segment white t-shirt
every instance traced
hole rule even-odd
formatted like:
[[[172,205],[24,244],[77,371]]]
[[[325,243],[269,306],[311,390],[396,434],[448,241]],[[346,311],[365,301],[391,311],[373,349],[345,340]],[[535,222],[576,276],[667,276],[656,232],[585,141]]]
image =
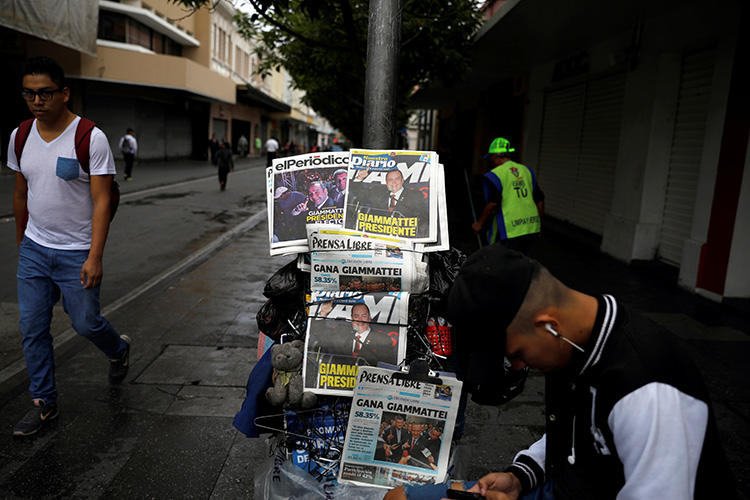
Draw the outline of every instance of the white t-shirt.
[[[28,184],[27,206],[29,211],[29,219],[24,235],[38,244],[50,248],[66,250],[83,250],[91,248],[91,222],[93,209],[89,176],[81,168],[77,160],[74,141],[76,129],[81,117],[76,117],[63,133],[49,143],[44,141],[38,133],[35,119],[22,153],[20,170],[13,145],[18,128],[11,134],[8,152],[8,167],[23,174]],[[105,134],[98,127],[91,131],[90,146],[90,175],[115,175],[114,159]]]
[[[277,141],[273,139],[268,139],[265,144],[265,147],[268,152],[275,152],[279,149],[279,145]]]
[[[127,134],[121,138],[119,144],[120,149],[123,154],[128,153],[137,154],[138,147],[136,138],[129,134]]]

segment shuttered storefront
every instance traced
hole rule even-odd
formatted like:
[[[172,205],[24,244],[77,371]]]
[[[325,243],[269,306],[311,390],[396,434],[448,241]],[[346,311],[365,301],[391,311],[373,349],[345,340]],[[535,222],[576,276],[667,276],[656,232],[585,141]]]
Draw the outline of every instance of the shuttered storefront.
[[[536,167],[539,182],[546,195],[545,210],[549,215],[602,235],[606,216],[609,211],[614,189],[615,168],[617,159],[625,81],[625,73],[618,73],[609,76],[592,79],[572,86],[551,90],[546,93],[540,148],[539,163]]]
[[[714,69],[714,51],[703,51],[687,55],[683,59],[673,135],[670,154],[668,179],[657,255],[659,259],[667,263],[679,266],[684,242],[690,235],[704,140],[711,85]]]

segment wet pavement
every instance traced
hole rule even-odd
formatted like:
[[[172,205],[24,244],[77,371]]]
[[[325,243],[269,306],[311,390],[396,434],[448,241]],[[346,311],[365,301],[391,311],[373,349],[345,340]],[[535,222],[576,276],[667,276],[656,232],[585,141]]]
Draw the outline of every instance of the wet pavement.
[[[3,388],[0,397],[0,498],[252,498],[254,475],[268,455],[264,439],[247,439],[231,426],[232,417],[241,405],[246,379],[255,361],[258,336],[255,314],[265,300],[261,293],[266,279],[292,257],[268,257],[266,221],[258,219],[198,261],[107,316],[113,324],[133,339],[132,368],[124,384],[114,388],[107,386],[107,362],[93,346],[78,337],[56,358],[61,417],[34,438],[12,439],[11,428],[29,406],[24,384]],[[566,283],[588,293],[609,292],[648,315],[684,339],[703,372],[712,395],[720,433],[743,498],[750,498],[750,454],[745,447],[750,440],[749,333],[746,313],[717,305],[675,287],[671,270],[657,265],[628,266],[600,254],[564,230],[549,228],[531,252]],[[474,478],[488,471],[502,469],[515,453],[541,435],[544,426],[543,377],[532,373],[523,394],[502,408],[469,406],[460,454],[464,477]],[[474,243],[456,226],[454,243],[468,251]]]

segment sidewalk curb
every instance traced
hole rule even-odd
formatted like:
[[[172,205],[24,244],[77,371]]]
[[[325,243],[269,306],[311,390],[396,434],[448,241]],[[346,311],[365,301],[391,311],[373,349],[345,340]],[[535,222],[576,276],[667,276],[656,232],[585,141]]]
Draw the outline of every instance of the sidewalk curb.
[[[214,253],[242,234],[252,229],[265,219],[267,215],[266,209],[262,209],[249,217],[239,224],[192,254],[163,272],[137,287],[125,295],[117,299],[102,309],[101,314],[106,316],[133,301],[162,282],[188,271],[193,267],[205,261]],[[13,389],[20,385],[27,376],[25,359],[23,357],[0,371],[0,394],[7,395],[14,393]],[[54,350],[57,358],[64,357],[81,337],[71,328],[69,328],[54,338]]]

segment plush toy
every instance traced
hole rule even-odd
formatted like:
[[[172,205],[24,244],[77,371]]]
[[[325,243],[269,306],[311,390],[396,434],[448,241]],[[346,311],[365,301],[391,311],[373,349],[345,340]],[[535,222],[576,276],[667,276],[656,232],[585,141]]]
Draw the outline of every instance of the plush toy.
[[[304,344],[300,339],[282,344],[276,344],[271,347],[271,363],[274,369],[273,374],[273,386],[268,388],[266,392],[266,398],[273,406],[310,408],[318,402],[315,393],[303,392],[302,369]]]

